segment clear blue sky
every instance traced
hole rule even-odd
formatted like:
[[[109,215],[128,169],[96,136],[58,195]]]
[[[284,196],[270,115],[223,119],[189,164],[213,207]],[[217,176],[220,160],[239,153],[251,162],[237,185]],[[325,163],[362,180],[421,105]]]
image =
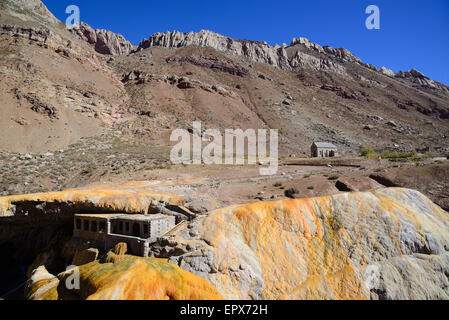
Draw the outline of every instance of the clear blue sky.
[[[127,39],[136,44],[153,33],[176,30],[186,32],[208,29],[234,38],[266,41],[271,44],[289,43],[293,37],[304,37],[323,46],[343,47],[351,51],[365,62],[373,64],[378,67],[385,66],[394,71],[416,69],[431,78],[449,85],[449,0],[346,0],[342,1],[326,0],[285,0],[272,1],[264,0],[224,0],[220,1],[184,0],[128,0],[124,1],[112,0],[43,0],[52,13],[64,23],[66,19],[65,9],[67,5],[74,4],[79,6],[81,13],[81,20],[96,28],[102,28],[123,34]],[[381,30],[367,30],[365,26],[366,15],[365,10],[369,4],[378,5],[381,13]]]

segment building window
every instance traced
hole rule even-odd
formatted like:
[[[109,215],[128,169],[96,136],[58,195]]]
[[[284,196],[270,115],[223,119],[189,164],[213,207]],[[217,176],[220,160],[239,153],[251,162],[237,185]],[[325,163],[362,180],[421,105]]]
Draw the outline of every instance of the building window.
[[[105,232],[106,226],[105,222],[100,222],[99,225],[99,231],[101,232]]]
[[[76,228],[77,230],[81,230],[82,225],[81,220],[82,219],[78,218],[76,220]]]
[[[133,226],[132,235],[135,237],[140,237],[141,235],[141,227],[139,223],[134,223]]]
[[[130,228],[129,222],[127,222],[125,223],[126,231],[127,232],[129,232]]]
[[[93,232],[97,232],[97,221],[92,221],[91,224],[91,231]]]
[[[144,234],[147,235],[148,233],[148,225],[146,224],[144,224]]]
[[[123,222],[120,221],[119,224],[119,228],[120,232],[123,232]]]
[[[84,220],[84,231],[89,231],[89,220]]]

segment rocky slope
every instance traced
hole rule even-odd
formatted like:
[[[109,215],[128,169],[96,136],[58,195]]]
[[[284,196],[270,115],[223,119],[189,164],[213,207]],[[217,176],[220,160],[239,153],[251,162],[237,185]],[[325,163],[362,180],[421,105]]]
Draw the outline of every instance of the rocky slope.
[[[80,138],[93,136],[106,131],[109,126],[120,119],[123,107],[126,102],[126,97],[122,83],[115,77],[114,73],[96,52],[85,42],[71,34],[60,21],[56,20],[40,1],[17,1],[3,0],[0,7],[0,90],[2,114],[0,121],[0,127],[7,128],[9,134],[0,137],[0,148],[5,151],[22,152],[45,152],[58,149],[77,142]]]
[[[380,150],[411,152],[425,147],[438,154],[448,153],[449,124],[447,120],[449,109],[447,87],[428,78],[417,71],[395,73],[385,68],[379,69],[365,63],[345,49],[317,45],[304,38],[293,39],[290,45],[271,46],[263,42],[233,39],[210,31],[195,33],[168,32],[155,34],[140,43],[137,49],[120,35],[104,30],[94,30],[84,23],[70,33],[38,0],[32,2],[3,0],[0,7],[0,97],[3,102],[0,127],[9,129],[10,135],[0,137],[0,150],[16,153],[32,152],[42,154],[77,144],[80,139],[115,134],[144,143],[155,142],[168,146],[170,133],[177,128],[190,128],[193,120],[201,120],[206,128],[253,128],[257,129],[280,128],[280,152],[282,156],[292,154],[308,156],[310,144],[317,140],[330,141],[337,145],[343,154],[357,154],[362,145],[376,146]],[[92,165],[103,160],[95,159]]]

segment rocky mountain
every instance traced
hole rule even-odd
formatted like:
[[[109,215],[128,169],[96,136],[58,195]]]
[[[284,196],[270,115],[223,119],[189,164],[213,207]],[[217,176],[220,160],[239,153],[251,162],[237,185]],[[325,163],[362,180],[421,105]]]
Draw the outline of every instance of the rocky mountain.
[[[427,78],[416,70],[395,73],[366,64],[345,49],[317,45],[304,38],[294,38],[290,45],[272,46],[260,41],[237,40],[209,31],[194,33],[168,32],[155,34],[135,47],[120,35],[104,30],[95,30],[83,22],[78,29],[70,31],[50,13],[40,1],[22,3],[4,0],[1,8],[0,43],[2,66],[2,100],[5,104],[0,126],[10,128],[12,136],[0,138],[0,148],[5,151],[46,153],[65,148],[82,138],[118,132],[128,138],[169,144],[168,137],[173,128],[188,128],[194,120],[200,120],[209,128],[282,128],[280,143],[281,153],[308,156],[311,142],[315,140],[332,141],[346,154],[357,154],[363,144],[403,152],[426,148],[444,155],[448,144],[439,144],[449,136],[449,126],[446,119],[449,114],[447,86]]]
[[[117,34],[103,29],[99,29],[95,30],[85,23],[81,22],[78,26],[71,29],[71,32],[80,38],[88,43],[94,48],[96,52],[107,55],[126,55],[130,53],[137,48],[132,44],[124,38],[121,34]]]

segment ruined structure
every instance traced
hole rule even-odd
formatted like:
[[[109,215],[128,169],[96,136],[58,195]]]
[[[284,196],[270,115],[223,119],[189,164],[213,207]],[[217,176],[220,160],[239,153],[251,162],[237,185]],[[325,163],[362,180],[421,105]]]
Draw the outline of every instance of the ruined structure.
[[[338,148],[333,144],[329,142],[314,142],[311,147],[311,154],[312,158],[316,158],[318,157],[322,158],[329,157],[334,157],[338,156]]]
[[[148,257],[149,249],[149,244],[154,242],[161,236],[175,227],[175,217],[160,214],[146,215],[137,214],[133,215],[116,213],[118,214],[76,214],[74,218],[74,237],[86,240],[94,241],[96,245],[107,250],[113,248],[117,243],[124,242],[128,244],[128,246],[135,255],[139,255],[144,257]]]

